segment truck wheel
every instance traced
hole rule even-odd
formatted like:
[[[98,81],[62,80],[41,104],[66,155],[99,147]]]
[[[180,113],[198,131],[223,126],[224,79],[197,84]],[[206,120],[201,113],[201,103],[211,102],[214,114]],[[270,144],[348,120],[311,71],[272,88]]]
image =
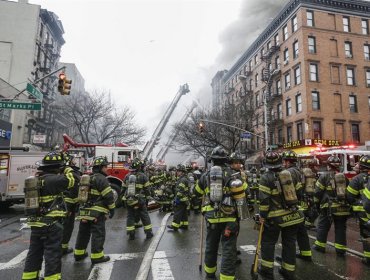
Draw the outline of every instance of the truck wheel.
[[[114,183],[110,183],[113,193],[115,205],[116,205],[116,209],[117,208],[123,207],[122,206],[121,188],[118,185]]]

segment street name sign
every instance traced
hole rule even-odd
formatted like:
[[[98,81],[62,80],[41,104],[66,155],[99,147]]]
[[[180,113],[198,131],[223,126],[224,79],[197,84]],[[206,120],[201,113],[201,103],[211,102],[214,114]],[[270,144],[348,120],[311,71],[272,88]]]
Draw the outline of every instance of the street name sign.
[[[4,101],[0,101],[0,109],[9,109],[28,110],[41,110],[41,103],[26,103],[14,102]]]
[[[245,139],[250,139],[252,137],[251,133],[247,132],[244,132],[240,134],[240,138]]]
[[[43,94],[31,84],[29,83],[27,83],[27,85],[26,90],[33,96],[37,99],[37,100],[42,101],[43,97]]]

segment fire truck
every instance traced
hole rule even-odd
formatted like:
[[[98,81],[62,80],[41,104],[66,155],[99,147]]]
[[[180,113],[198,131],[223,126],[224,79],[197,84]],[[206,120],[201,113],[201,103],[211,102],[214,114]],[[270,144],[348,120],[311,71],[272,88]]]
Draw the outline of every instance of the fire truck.
[[[15,204],[19,204],[24,203],[24,182],[27,177],[35,175],[37,168],[37,162],[42,160],[46,152],[31,152],[26,148],[21,147],[17,148],[8,149],[0,149],[0,207],[7,208]]]
[[[107,178],[112,188],[114,194],[115,200],[117,205],[120,205],[120,201],[116,199],[121,195],[122,189],[122,183],[125,177],[129,172],[129,167],[132,159],[138,156],[139,152],[138,148],[134,146],[130,146],[124,143],[119,143],[115,145],[105,144],[96,144],[80,143],[76,142],[66,134],[63,134],[64,144],[63,150],[68,152],[74,155],[78,154],[85,159],[84,164],[85,169],[81,169],[86,173],[91,173],[91,158],[89,162],[87,154],[87,148],[92,148],[94,152],[94,157],[101,156],[105,156],[109,162],[108,169],[108,174]]]
[[[309,154],[304,154],[298,155],[299,160],[300,164],[304,164],[304,160],[315,158],[319,161],[320,165],[319,172],[326,172],[326,167],[325,163],[329,157],[335,154],[340,158],[342,163],[341,166],[342,167],[340,171],[344,173],[347,178],[350,179],[356,175],[356,171],[354,169],[356,164],[359,160],[361,156],[366,155],[370,155],[370,151],[366,150],[358,150],[355,146],[349,145],[351,146],[344,146],[332,148],[324,148],[320,147],[312,150]]]

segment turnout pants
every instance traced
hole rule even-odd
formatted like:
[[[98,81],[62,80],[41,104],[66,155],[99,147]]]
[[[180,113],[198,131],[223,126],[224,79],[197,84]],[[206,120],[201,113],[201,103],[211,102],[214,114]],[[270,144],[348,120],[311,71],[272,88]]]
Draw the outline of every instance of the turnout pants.
[[[297,225],[297,242],[300,253],[301,256],[308,257],[312,257],[312,253],[309,241],[309,237],[307,231],[307,227],[306,229],[305,223],[300,223],[302,224]]]
[[[235,278],[235,261],[237,257],[237,250],[236,243],[237,245],[238,226],[237,222],[213,223],[207,222],[207,234],[206,238],[205,259],[205,272],[209,275],[215,275],[217,268],[217,261],[218,249],[220,241],[221,241],[222,250],[221,255],[222,255],[220,276],[220,280],[231,280]]]
[[[280,227],[277,225],[265,225],[262,236],[261,245],[261,269],[268,274],[273,274],[274,258],[275,246],[278,240],[281,231],[282,247],[282,268],[289,274],[294,274],[295,269],[296,257],[296,240],[298,228],[300,225],[293,225],[285,227]]]
[[[360,234],[363,240],[363,242],[362,240],[363,246],[364,256],[368,263],[369,262],[370,264],[370,229],[366,228],[365,224],[366,222],[360,219]]]
[[[69,242],[74,228],[75,216],[76,209],[77,205],[75,204],[67,204],[67,210],[68,208],[67,216],[64,220],[63,227],[62,248],[64,250],[68,249]]]
[[[337,253],[344,253],[346,250],[346,223],[348,216],[338,216],[332,215],[330,216],[326,213],[321,213],[319,216],[317,226],[317,234],[316,238],[315,245],[321,247],[325,249],[327,240],[328,233],[330,229],[333,221],[334,222],[335,232],[335,248]]]
[[[26,258],[24,270],[22,277],[22,279],[39,279],[39,272],[41,269],[43,258],[45,259],[45,273],[44,280],[56,280],[61,279],[61,259],[62,255],[61,248],[62,232],[63,226],[58,222],[52,225],[39,228],[37,227],[32,227],[31,229],[30,244],[28,253]]]
[[[80,256],[86,254],[86,249],[91,238],[91,260],[96,260],[104,257],[103,247],[104,245],[106,232],[105,229],[105,219],[106,221],[105,215],[100,215],[102,216],[97,217],[96,221],[87,221],[85,220],[80,222],[79,229],[74,252],[75,256]]]
[[[178,228],[183,227],[187,228],[189,223],[188,222],[188,212],[187,208],[188,204],[184,202],[180,202],[179,204],[174,207],[174,215],[172,225],[174,228]]]
[[[131,206],[127,206],[127,224],[126,228],[127,234],[130,234],[131,232],[135,232],[135,224],[138,224],[141,220],[144,226],[144,231],[147,232],[151,232],[152,230],[152,226],[150,217],[145,204],[141,204],[138,208],[135,208]]]

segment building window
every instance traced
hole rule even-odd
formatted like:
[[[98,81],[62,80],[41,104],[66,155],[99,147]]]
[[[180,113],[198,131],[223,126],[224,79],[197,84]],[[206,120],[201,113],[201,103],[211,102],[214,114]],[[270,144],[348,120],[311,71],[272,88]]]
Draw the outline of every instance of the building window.
[[[258,84],[259,80],[258,82],[259,77],[258,76],[258,72],[255,76],[255,87],[257,88]]]
[[[279,34],[276,34],[274,37],[275,44],[276,46],[280,45],[279,36]]]
[[[277,93],[279,96],[282,92],[281,87],[281,83],[280,79],[276,81],[276,87]]]
[[[332,65],[331,68],[331,82],[335,84],[339,84],[340,82],[340,67],[337,65]]]
[[[368,105],[370,111],[370,96],[368,96]]]
[[[296,112],[299,113],[297,112],[302,112],[302,96],[301,94],[297,94],[295,97],[296,105]]]
[[[342,95],[338,93],[335,93],[334,96],[334,111],[337,113],[342,113]]]
[[[362,19],[361,22],[362,29],[362,33],[363,35],[367,35],[369,34],[369,30],[368,21],[367,19]]]
[[[351,95],[349,96],[349,100],[350,112],[352,113],[356,113],[358,112],[357,101],[357,97],[355,95]]]
[[[290,142],[292,142],[292,126],[287,126],[287,140],[288,144]]]
[[[330,49],[330,55],[333,57],[338,57],[338,45],[337,40],[333,39],[330,39],[330,47],[329,45]]]
[[[267,44],[267,49],[269,50],[271,47],[271,42],[270,40]]]
[[[284,77],[285,81],[285,90],[291,89],[290,88],[291,86],[290,73],[287,73],[287,75],[286,73]]]
[[[258,63],[258,55],[256,54],[254,58],[254,63],[256,67]]]
[[[360,135],[359,124],[351,124],[351,125],[352,141],[356,142],[360,142]]]
[[[314,81],[317,82],[318,80],[318,65],[315,63],[310,63],[309,70],[310,68],[310,81]]]
[[[350,21],[349,17],[347,17],[343,16],[343,31],[346,32],[350,32]]]
[[[282,120],[281,119],[283,118],[282,105],[280,102],[277,106],[277,115],[278,119]],[[369,99],[370,101],[370,98]]]
[[[308,49],[309,53],[313,53],[312,54],[316,53],[316,38],[312,36],[309,36],[308,39]]]
[[[370,58],[370,45],[366,44],[364,46],[364,56],[365,60],[368,60],[369,62]]]
[[[322,135],[321,122],[319,121],[313,121],[313,138],[316,139],[322,139]]]
[[[303,124],[301,123],[297,123],[297,140],[302,140],[303,138]]]
[[[353,57],[352,48],[352,43],[347,41],[345,43],[345,57],[347,58],[351,58]]]
[[[292,113],[292,107],[291,100],[289,99],[287,100],[286,101],[286,116],[290,116]]]
[[[283,41],[287,40],[289,34],[288,33],[288,28],[286,24],[283,28]]]
[[[276,56],[275,61],[275,67],[276,69],[280,69],[280,57],[278,56]]]
[[[283,143],[283,130],[282,129],[278,129],[278,143]]]
[[[255,106],[258,107],[259,107],[260,103],[260,100],[259,95],[257,92],[255,99]]]
[[[293,57],[294,59],[298,57],[299,53],[299,46],[298,41],[295,41],[293,44]]]
[[[319,92],[315,91],[313,91],[311,92],[312,98],[312,109],[315,110],[320,110],[320,97]]]
[[[355,85],[355,79],[354,68],[349,68],[348,66],[346,71],[347,75],[347,85]]]
[[[367,69],[366,72],[366,87],[370,87],[370,69]]]
[[[289,61],[289,51],[287,47],[284,51],[284,65],[286,65]]]
[[[292,19],[292,32],[296,32],[298,28],[298,23],[297,16],[294,16]]]
[[[297,85],[301,83],[301,75],[300,66],[299,66],[295,68],[294,71],[294,75],[295,85]]]
[[[307,20],[307,26],[309,26],[313,27],[314,25],[314,12],[312,11],[308,11],[306,12]]]

